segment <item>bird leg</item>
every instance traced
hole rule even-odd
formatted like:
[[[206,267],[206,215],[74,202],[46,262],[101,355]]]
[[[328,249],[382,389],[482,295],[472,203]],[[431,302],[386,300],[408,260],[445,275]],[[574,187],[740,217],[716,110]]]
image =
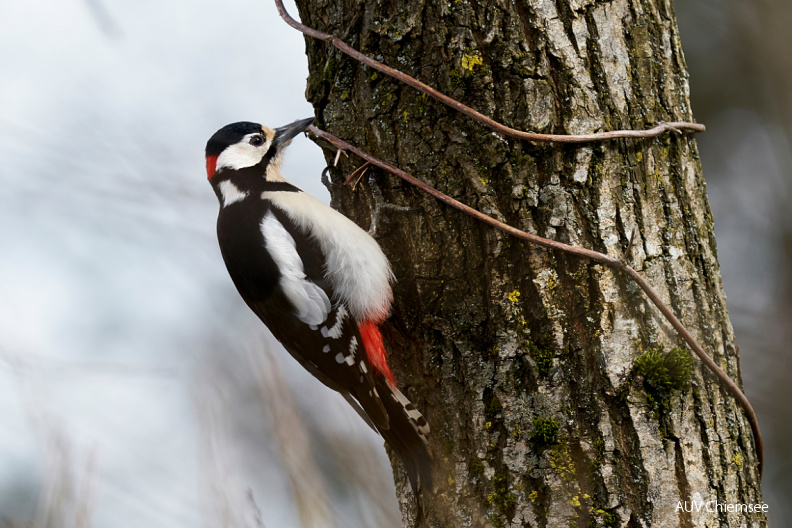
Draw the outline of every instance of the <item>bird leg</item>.
[[[385,202],[380,189],[372,173],[369,175],[368,182],[371,189],[374,203],[374,206],[371,218],[370,228],[367,233],[372,236],[375,236],[377,228],[378,218],[382,209],[387,209],[400,212],[410,212],[417,211],[418,209],[405,206],[401,206]]]

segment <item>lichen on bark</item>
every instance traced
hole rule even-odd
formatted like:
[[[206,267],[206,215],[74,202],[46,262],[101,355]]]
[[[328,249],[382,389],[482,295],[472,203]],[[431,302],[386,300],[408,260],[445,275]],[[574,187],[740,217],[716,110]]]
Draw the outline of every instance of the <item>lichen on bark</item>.
[[[629,280],[593,263],[530,246],[484,226],[387,175],[376,172],[375,181],[387,202],[412,207],[412,212],[382,210],[377,228],[378,240],[392,262],[397,279],[395,308],[383,331],[401,387],[431,422],[436,491],[420,496],[424,526],[762,526],[765,518],[759,515],[677,511],[678,502],[698,497],[743,503],[762,502],[750,428],[734,400],[695,362],[689,382],[666,395],[659,411],[635,364],[646,351],[679,346],[676,334]],[[620,140],[578,146],[533,144],[504,138],[431,99],[353,61],[325,43],[307,39],[310,74],[307,91],[320,127],[407,171],[460,201],[528,232],[619,256],[636,233],[629,257],[720,365],[739,380],[739,358],[725,303],[702,172],[694,139],[686,134],[647,140]],[[386,2],[297,0],[301,20],[515,128],[540,132],[585,133],[622,128],[645,128],[661,121],[692,120],[684,61],[671,2],[666,0],[448,1],[397,0]],[[332,174],[332,204],[368,229],[374,202],[370,186],[353,191],[341,182],[361,162],[344,158]],[[417,511],[403,471],[394,462],[405,527],[417,523]]]

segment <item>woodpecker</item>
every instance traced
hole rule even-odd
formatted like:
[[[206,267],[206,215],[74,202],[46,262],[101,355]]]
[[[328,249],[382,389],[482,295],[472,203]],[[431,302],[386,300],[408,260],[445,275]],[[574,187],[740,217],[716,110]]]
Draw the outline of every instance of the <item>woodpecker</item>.
[[[399,391],[390,368],[379,327],[388,315],[392,300],[390,264],[374,239],[348,218],[309,195],[284,178],[280,171],[285,148],[314,121],[306,118],[274,130],[253,122],[238,122],[222,127],[206,144],[206,167],[208,179],[219,201],[217,233],[222,256],[232,280],[244,301],[299,363],[325,385],[341,394],[366,422],[383,436],[405,465],[414,492],[431,488],[430,455],[427,442],[430,426],[413,404]]]

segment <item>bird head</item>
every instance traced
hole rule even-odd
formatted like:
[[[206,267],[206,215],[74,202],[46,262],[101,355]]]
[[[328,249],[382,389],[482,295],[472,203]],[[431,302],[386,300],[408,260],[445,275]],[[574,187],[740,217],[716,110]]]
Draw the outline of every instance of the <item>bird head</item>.
[[[313,122],[313,118],[296,121],[288,125],[274,129],[251,122],[239,122],[230,124],[217,131],[208,141],[206,147],[206,167],[208,180],[213,183],[217,175],[227,172],[251,168],[259,176],[263,176],[269,181],[284,180],[279,174],[285,148],[295,136],[304,131]]]

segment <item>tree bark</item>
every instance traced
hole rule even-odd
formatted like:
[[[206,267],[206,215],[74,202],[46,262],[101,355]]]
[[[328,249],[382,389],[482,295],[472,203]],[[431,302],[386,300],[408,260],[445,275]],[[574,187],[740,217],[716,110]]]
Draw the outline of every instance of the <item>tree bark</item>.
[[[380,192],[385,202],[413,208],[407,212],[382,207],[377,224],[377,238],[390,259],[397,277],[394,310],[383,332],[401,388],[430,421],[436,490],[420,495],[419,511],[397,460],[394,467],[404,526],[544,527],[555,526],[763,526],[762,514],[679,510],[679,502],[761,503],[757,463],[750,427],[735,401],[697,361],[689,378],[675,348],[682,345],[671,327],[628,279],[587,261],[526,245],[435,201],[390,175],[378,173],[355,190],[341,184],[361,160],[342,158],[330,184],[333,205],[368,229]],[[636,233],[627,259],[648,279],[711,355],[739,382],[739,358],[725,302],[703,177],[693,137],[673,134],[650,140],[620,140],[577,146],[534,144],[506,139],[429,98],[359,64],[323,42],[306,39],[310,73],[307,92],[320,127],[409,172],[458,200],[531,233],[619,256]],[[303,23],[337,36],[368,55],[405,72],[512,127],[539,132],[575,134],[626,128],[643,129],[662,121],[692,120],[686,70],[670,0],[575,0],[341,1],[297,0]],[[666,373],[675,358],[683,367]]]

